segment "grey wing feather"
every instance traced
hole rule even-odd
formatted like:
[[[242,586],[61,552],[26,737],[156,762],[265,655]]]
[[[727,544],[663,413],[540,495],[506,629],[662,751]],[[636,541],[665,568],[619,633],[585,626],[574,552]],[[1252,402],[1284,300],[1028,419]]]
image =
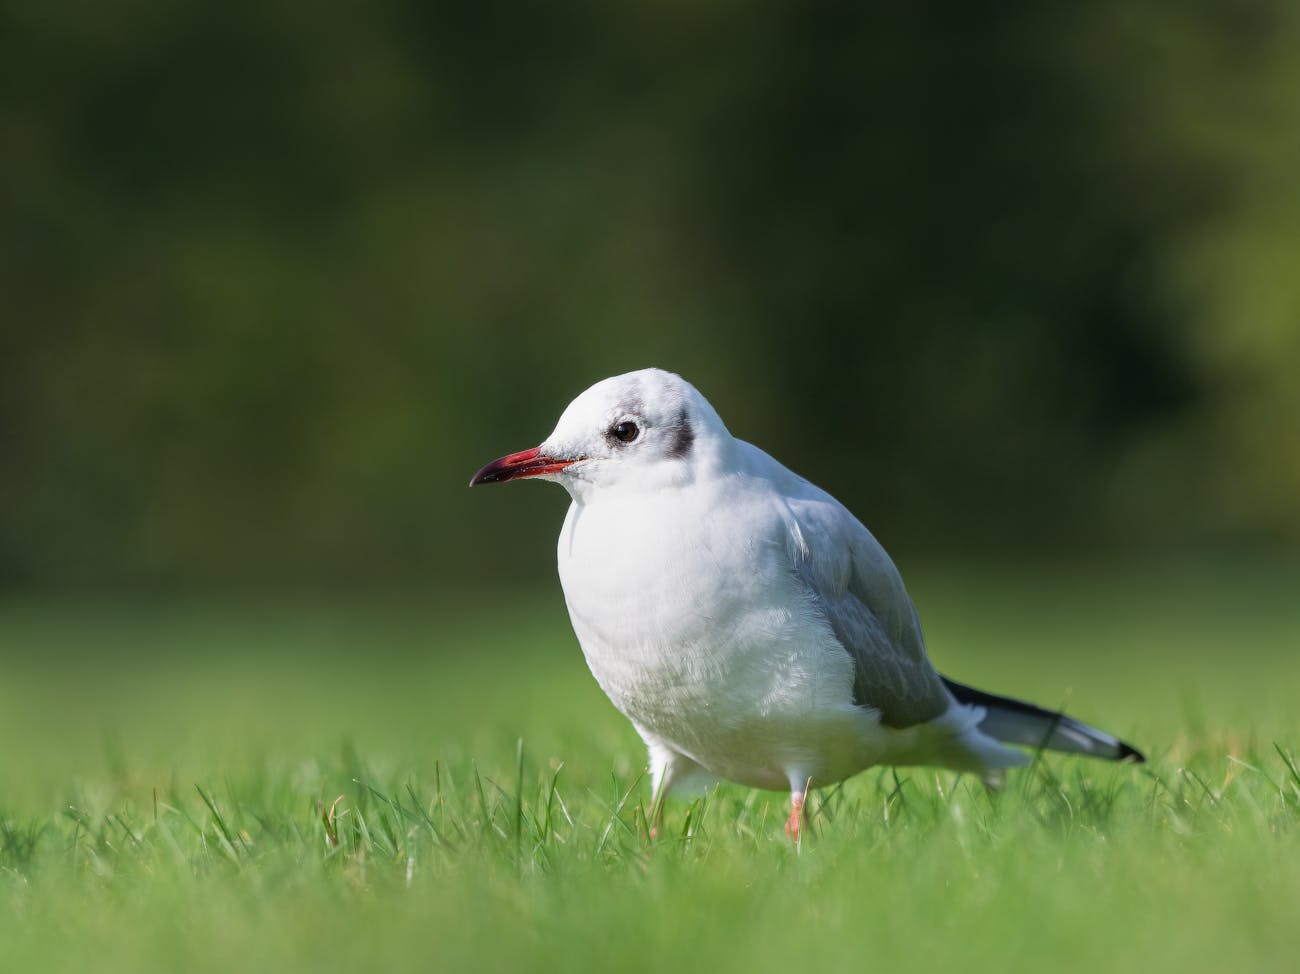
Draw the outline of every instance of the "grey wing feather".
[[[883,724],[900,729],[929,721],[945,712],[953,701],[927,657],[916,611],[890,558],[869,531],[839,503],[810,484],[811,496],[788,499],[794,568],[826,618],[836,638],[854,661],[854,703],[879,710]]]

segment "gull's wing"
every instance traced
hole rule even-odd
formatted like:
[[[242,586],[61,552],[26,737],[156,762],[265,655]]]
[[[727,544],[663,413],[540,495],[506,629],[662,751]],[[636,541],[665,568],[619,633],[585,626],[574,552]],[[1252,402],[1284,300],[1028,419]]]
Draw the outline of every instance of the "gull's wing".
[[[916,611],[890,558],[866,527],[830,495],[781,467],[787,479],[780,485],[792,568],[826,618],[836,638],[855,663],[854,703],[878,710],[885,725],[899,729],[928,721],[944,713],[953,701],[927,657]]]

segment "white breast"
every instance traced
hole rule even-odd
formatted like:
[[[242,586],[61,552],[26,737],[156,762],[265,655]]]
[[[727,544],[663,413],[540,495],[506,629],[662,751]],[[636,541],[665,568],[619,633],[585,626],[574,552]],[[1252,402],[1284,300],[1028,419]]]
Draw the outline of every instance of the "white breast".
[[[810,773],[837,777],[852,773],[870,761],[863,732],[876,726],[870,715],[851,704],[852,663],[791,572],[786,530],[769,497],[747,494],[742,483],[727,481],[654,496],[606,497],[570,508],[558,547],[559,571],[573,625],[592,672],[613,703],[643,732],[724,777],[765,787],[784,787],[790,763],[810,764]]]

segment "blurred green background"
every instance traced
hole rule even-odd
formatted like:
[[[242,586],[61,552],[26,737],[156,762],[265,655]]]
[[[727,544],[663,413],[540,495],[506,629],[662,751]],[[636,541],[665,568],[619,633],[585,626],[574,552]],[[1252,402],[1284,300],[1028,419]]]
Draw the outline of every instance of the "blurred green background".
[[[1300,6],[1287,0],[974,4],[776,3],[235,2],[0,0],[0,741],[0,970],[314,969],[356,957],[368,969],[680,968],[844,967],[846,957],[977,970],[1192,969],[1282,969],[1294,955],[1300,621]],[[642,744],[585,671],[559,597],[552,552],[567,497],[554,485],[468,490],[467,479],[486,460],[539,443],[571,398],[599,378],[652,364],[682,373],[711,399],[731,428],[836,495],[865,520],[901,564],[939,667],[954,678],[1068,711],[1133,741],[1152,759],[1141,768],[1055,758],[1015,778],[999,804],[972,783],[922,770],[859,775],[798,856],[781,835],[786,797],[724,787],[694,837],[605,856],[620,793],[648,803]],[[450,847],[409,831],[390,843],[325,844],[326,808],[360,824],[378,794],[424,796],[461,837]],[[566,824],[533,849],[521,844],[525,796],[558,779]],[[223,808],[245,852],[222,857]],[[668,809],[673,829],[694,821],[684,801]]]
[[[0,587],[12,592],[483,590],[552,580],[551,548],[565,500],[555,488],[468,493],[466,479],[485,460],[539,442],[570,398],[599,377],[653,364],[684,373],[713,401],[734,431],[839,495],[901,560],[1293,548],[1300,539],[1300,116],[1300,8],[1290,3],[895,5],[688,3],[577,4],[429,3],[83,4],[57,1],[3,5],[0,32]]]

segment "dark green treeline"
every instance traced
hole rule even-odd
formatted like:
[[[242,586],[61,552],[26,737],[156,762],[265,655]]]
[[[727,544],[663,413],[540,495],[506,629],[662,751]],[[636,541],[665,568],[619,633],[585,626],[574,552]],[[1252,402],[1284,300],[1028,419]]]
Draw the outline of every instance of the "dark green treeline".
[[[0,15],[0,575],[7,587],[419,585],[444,578],[470,584],[543,575],[564,501],[552,487],[468,494],[464,481],[483,460],[537,443],[572,396],[599,377],[651,363],[682,372],[712,398],[732,427],[848,501],[893,549],[1002,554],[1097,546],[1293,541],[1300,536],[1300,190],[1300,9],[1288,2],[1039,4],[437,3],[78,4],[8,4]]]

